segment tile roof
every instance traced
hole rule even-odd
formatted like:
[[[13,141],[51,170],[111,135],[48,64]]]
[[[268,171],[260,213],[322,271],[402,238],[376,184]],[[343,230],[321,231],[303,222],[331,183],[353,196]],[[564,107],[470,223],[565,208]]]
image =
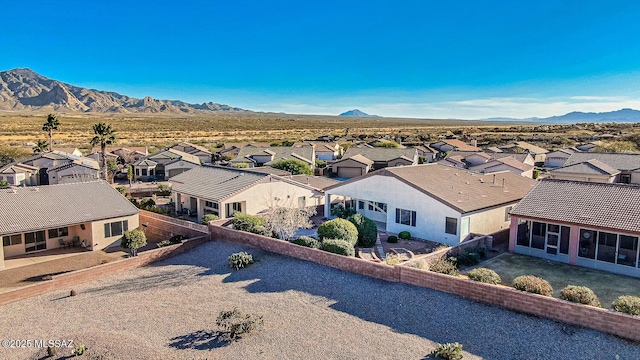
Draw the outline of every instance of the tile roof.
[[[552,170],[551,173],[570,173],[587,174],[604,175],[608,175],[612,176],[620,173],[620,170],[615,169],[597,160],[592,159],[584,162],[568,165]]]
[[[525,164],[519,161],[512,157],[501,157],[503,158],[496,159],[493,161],[498,162],[494,165],[486,167],[486,169],[489,169],[496,166],[505,165],[524,172],[524,171],[528,171],[534,168],[534,166],[533,165]]]
[[[338,164],[342,162],[350,159],[360,163],[364,165],[372,165],[374,162],[366,157],[360,154],[356,154],[348,157],[343,157],[342,159],[335,162],[332,164],[334,165]]]
[[[9,164],[1,168],[0,169],[0,173],[3,174],[10,174],[23,173],[36,172],[40,169],[39,168],[24,164],[18,163],[12,163],[14,164]]]
[[[255,167],[244,169],[241,168],[241,170],[254,172],[282,176],[289,176],[292,174],[291,173],[287,171],[274,168],[270,166],[263,166],[261,167]]]
[[[610,183],[597,183],[562,180],[544,179],[511,211],[512,215],[524,216],[599,227],[635,232],[640,232],[640,216],[634,216],[640,213],[640,186]]]
[[[310,146],[289,147],[279,146],[257,147],[257,146],[248,145],[241,148],[238,154],[237,158],[248,157],[264,152],[273,156],[272,162],[275,162],[286,159],[296,159],[304,161],[310,164],[314,164],[314,148]],[[269,164],[270,162],[265,163]]]
[[[569,157],[565,163],[565,166],[583,162],[594,159],[611,167],[620,170],[633,170],[640,169],[640,154],[629,154],[613,153],[575,152]]]
[[[269,179],[269,174],[260,173],[231,168],[215,166],[205,166],[191,169],[175,176],[170,179],[172,186],[172,190],[178,192],[205,199],[215,201],[219,201],[237,193],[258,183]]]
[[[322,176],[297,175],[287,177],[290,179],[299,183],[307,185],[321,191],[328,187],[339,183],[339,181]]]
[[[196,150],[207,153],[207,154],[211,154],[211,151],[207,148],[203,146],[198,145],[187,142],[181,142],[178,144],[173,146],[172,148],[177,146],[184,147],[192,147]],[[196,151],[191,151],[194,152]]]
[[[519,147],[532,153],[537,154],[544,154],[549,152],[548,150],[538,146],[522,141],[517,141],[515,143],[499,147],[503,150],[509,150],[516,147]]]
[[[361,147],[359,148],[349,147],[343,156],[343,158],[353,157],[355,155],[361,155],[375,162],[385,162],[405,156],[412,161],[417,155],[417,150],[414,148],[389,148],[377,147],[371,148]]]
[[[461,151],[481,151],[481,149],[475,146],[473,146],[462,141],[457,139],[444,139],[430,145],[433,147],[439,148],[440,147],[435,144],[444,143],[454,147],[456,150]]]
[[[461,169],[433,163],[429,164],[388,168],[381,169],[330,187],[325,190],[336,188],[354,182],[363,180],[373,176],[392,176],[460,212],[465,213],[471,212],[504,204],[512,203],[520,200],[532,189],[536,181],[507,171],[484,175]],[[377,191],[385,191],[383,188]]]
[[[491,156],[494,159],[499,159],[507,157],[509,157],[513,158],[522,163],[528,158],[531,158],[532,161],[533,159],[529,153],[492,153]]]
[[[170,149],[165,149],[157,152],[148,156],[147,158],[156,161],[158,159],[172,159],[175,161],[181,160],[195,164],[200,165],[200,160],[197,156],[180,151],[175,149],[169,148]]]
[[[100,170],[100,167],[97,162],[93,161],[92,159],[86,160],[87,158],[83,158],[83,160],[75,160],[71,162],[62,164],[48,169],[50,171],[59,171],[76,166],[80,166],[88,168],[94,170]]]
[[[115,151],[122,150],[132,152],[137,152],[143,154],[148,154],[147,146],[139,147],[117,146],[107,146],[105,151],[112,153]],[[91,153],[99,153],[101,152],[101,148],[99,147],[93,147],[90,152]]]
[[[139,210],[105,181],[93,181],[91,182],[74,183],[37,187],[17,188],[6,190],[0,190],[0,234],[8,234],[60,227],[76,224],[137,214]]]
[[[293,146],[295,147],[309,145],[314,147],[316,152],[337,152],[339,148],[338,147],[337,143],[333,142],[311,141],[302,141],[300,142],[296,142]]]

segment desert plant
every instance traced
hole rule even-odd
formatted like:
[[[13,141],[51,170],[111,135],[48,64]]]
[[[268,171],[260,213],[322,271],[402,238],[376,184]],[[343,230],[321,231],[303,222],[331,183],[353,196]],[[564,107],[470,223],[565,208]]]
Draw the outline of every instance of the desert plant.
[[[390,243],[397,243],[398,241],[398,237],[394,235],[390,235],[389,237],[388,235],[387,242]]]
[[[463,359],[462,345],[456,342],[457,343],[452,343],[438,344],[434,350],[430,355],[433,357],[442,359],[453,360],[458,360]]]
[[[142,247],[146,245],[146,236],[143,231],[138,229],[133,229],[135,230],[125,231],[122,237],[120,245],[122,248],[129,249],[132,256],[137,256],[137,250]]]
[[[42,126],[42,130],[48,133],[49,137],[49,150],[53,150],[53,132],[54,130],[58,130],[60,125],[60,122],[57,115],[53,114],[49,114],[46,121]]]
[[[551,286],[548,281],[538,277],[530,275],[524,275],[522,276],[516,277],[513,281],[512,285],[515,289],[528,292],[542,295],[547,296],[552,296],[553,292],[553,288]]]
[[[355,250],[354,246],[350,242],[340,239],[324,239],[320,245],[320,249],[329,252],[337,254],[351,257],[355,257]]]
[[[318,240],[308,236],[301,236],[296,239],[292,241],[292,243],[303,246],[318,249],[320,248],[320,243]]]
[[[90,144],[93,146],[100,146],[101,150],[101,162],[102,178],[106,181],[108,172],[107,163],[106,150],[106,146],[114,144],[116,141],[116,131],[109,125],[103,122],[98,123],[93,125],[93,130],[96,136],[91,139]]]
[[[342,204],[338,204],[332,207],[330,214],[332,214],[331,215],[339,218],[346,219],[355,214],[356,214],[356,210],[352,208],[345,208]]]
[[[263,219],[259,217],[247,214],[235,212],[233,220],[233,225],[234,229],[253,233],[263,235],[265,234],[265,228]]]
[[[240,169],[245,168],[249,168],[249,164],[245,163],[236,163],[232,164],[233,169],[234,168],[238,168]]]
[[[484,268],[478,268],[472,270],[468,273],[468,277],[472,280],[490,284],[500,284],[501,280],[500,276],[494,271],[490,269]]]
[[[214,214],[206,214],[202,217],[201,224],[206,225],[211,221],[217,220],[220,218]]]
[[[128,188],[125,186],[120,186],[116,187],[116,190],[124,196],[126,196],[128,193]]]
[[[401,263],[402,261],[398,255],[396,254],[386,254],[385,262],[387,265],[394,266]]]
[[[47,357],[52,357],[56,355],[57,355],[57,348],[54,346],[47,346]]]
[[[188,237],[184,235],[178,234],[179,235],[174,235],[170,238],[167,240],[172,244],[178,244],[183,242],[181,241],[188,239]]]
[[[169,241],[170,240],[162,240],[156,244],[158,248],[169,246],[174,244]]]
[[[335,219],[326,222],[320,225],[317,232],[319,237],[321,240],[328,239],[339,239],[344,240],[350,243],[353,248],[358,243],[358,231],[355,225],[347,220],[343,219]]]
[[[472,266],[477,264],[486,257],[485,249],[481,247],[475,247],[473,248],[464,249],[462,253],[457,256],[457,261],[459,265]]]
[[[264,323],[263,316],[254,314],[246,314],[235,307],[233,310],[220,312],[216,320],[216,325],[224,331],[228,340],[235,340],[244,335],[260,329]]]
[[[458,276],[459,274],[456,264],[452,259],[441,258],[430,263],[427,270],[438,273],[455,276]]]
[[[276,169],[284,170],[294,175],[305,174],[310,175],[314,175],[309,164],[303,161],[295,159],[285,159],[273,163],[271,166]]]
[[[634,296],[620,296],[613,302],[612,306],[615,311],[620,312],[626,313],[632,315],[640,315],[640,297]]]
[[[274,234],[278,239],[287,240],[294,236],[297,231],[302,228],[306,229],[311,228],[313,224],[310,219],[316,212],[316,207],[299,207],[290,202],[289,204],[275,205],[268,208],[266,212],[262,215],[264,220],[264,226],[267,234]]]
[[[0,181],[0,189],[5,189],[9,187],[10,185],[7,181],[1,180]]]
[[[80,344],[72,350],[72,354],[75,356],[82,356],[85,352],[87,349],[87,348],[84,344]]]
[[[398,235],[399,238],[405,240],[410,240],[412,236],[410,232],[408,231],[401,231]]]
[[[362,247],[371,247],[375,246],[377,238],[377,226],[374,221],[360,214],[354,214],[347,219],[355,225],[358,232],[358,245]]]
[[[560,297],[561,299],[583,304],[597,307],[601,307],[601,303],[596,295],[589,287],[569,285],[564,288],[561,291]]]
[[[239,252],[233,254],[228,257],[228,261],[229,267],[233,268],[236,270],[238,270],[254,263],[254,260],[252,255],[245,252]]]
[[[423,260],[417,260],[415,261],[409,262],[408,265],[410,267],[419,269],[424,270],[428,270],[429,268],[429,266],[427,262]]]
[[[171,194],[171,187],[167,184],[158,184],[157,186],[161,196],[167,196]]]

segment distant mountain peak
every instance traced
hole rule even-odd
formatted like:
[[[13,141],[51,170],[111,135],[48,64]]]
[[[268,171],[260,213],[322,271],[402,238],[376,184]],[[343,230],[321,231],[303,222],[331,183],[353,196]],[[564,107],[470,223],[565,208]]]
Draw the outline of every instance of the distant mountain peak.
[[[354,109],[340,114],[339,116],[356,117],[380,117],[377,115],[370,115],[358,109]]]
[[[108,113],[113,112],[126,113],[130,112],[141,113],[179,113],[218,112],[223,111],[246,112],[247,110],[211,102],[201,104],[191,104],[177,100],[158,100],[148,96],[138,99],[112,92],[83,88],[45,77],[28,68],[16,68],[14,69],[0,72],[0,110],[37,110],[69,112],[91,112]]]

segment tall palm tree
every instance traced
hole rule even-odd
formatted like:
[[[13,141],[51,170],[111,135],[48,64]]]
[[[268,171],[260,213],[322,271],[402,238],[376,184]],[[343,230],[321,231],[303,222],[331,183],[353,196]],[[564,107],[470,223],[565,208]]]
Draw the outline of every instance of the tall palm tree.
[[[48,144],[46,140],[38,140],[36,144],[32,149],[34,154],[38,154],[43,152],[47,150],[48,146]]]
[[[92,138],[90,142],[91,146],[96,146],[100,145],[101,150],[102,172],[102,178],[107,181],[107,169],[106,146],[116,143],[116,132],[111,126],[106,124],[103,122],[98,123],[93,125],[93,131],[97,135]]]
[[[49,144],[49,151],[53,150],[53,131],[58,129],[60,122],[56,114],[49,114],[47,118],[47,121],[43,124],[42,129],[43,131],[48,132],[50,141]]]

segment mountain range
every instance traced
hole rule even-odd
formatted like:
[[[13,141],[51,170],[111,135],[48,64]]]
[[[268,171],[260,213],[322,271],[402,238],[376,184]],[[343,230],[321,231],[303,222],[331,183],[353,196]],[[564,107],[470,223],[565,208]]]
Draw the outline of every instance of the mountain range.
[[[573,112],[563,115],[544,118],[533,117],[533,118],[518,119],[514,118],[494,118],[484,119],[482,120],[501,121],[522,121],[542,123],[594,123],[617,122],[640,122],[640,111],[628,108],[618,110],[609,112],[602,112],[598,113],[594,112]]]
[[[142,99],[135,98],[112,92],[84,88],[65,83],[42,76],[27,68],[0,71],[0,110],[41,110],[61,112],[138,113],[186,113],[209,112],[246,112],[247,110],[226,105],[210,102],[199,104],[192,104],[177,100],[157,100],[148,96]]]
[[[348,111],[340,114],[339,116],[352,117],[380,117],[377,115],[370,115],[357,109],[353,109],[353,110]]]

